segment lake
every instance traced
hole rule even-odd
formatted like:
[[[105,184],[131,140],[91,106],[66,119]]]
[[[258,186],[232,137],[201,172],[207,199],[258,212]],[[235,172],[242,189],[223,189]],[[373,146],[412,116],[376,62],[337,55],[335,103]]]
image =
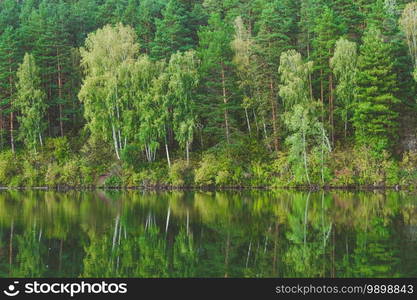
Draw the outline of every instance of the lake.
[[[417,277],[417,195],[395,191],[371,192],[333,191],[329,192],[267,191],[182,192],[110,191],[24,191],[2,190],[0,194],[0,277],[7,277],[379,277]]]

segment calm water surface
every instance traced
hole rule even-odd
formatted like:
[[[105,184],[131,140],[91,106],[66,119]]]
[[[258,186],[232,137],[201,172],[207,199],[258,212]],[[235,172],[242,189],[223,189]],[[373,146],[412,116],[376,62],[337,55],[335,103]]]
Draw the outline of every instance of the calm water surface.
[[[313,193],[290,191],[185,192],[97,191],[91,192],[0,191],[0,277],[29,277],[417,277],[417,195],[394,192],[321,192]]]

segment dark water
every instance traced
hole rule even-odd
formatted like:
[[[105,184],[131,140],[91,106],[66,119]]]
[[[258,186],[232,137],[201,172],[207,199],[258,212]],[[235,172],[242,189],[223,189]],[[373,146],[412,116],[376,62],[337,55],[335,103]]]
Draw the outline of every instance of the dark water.
[[[86,192],[0,191],[0,276],[5,277],[241,277],[417,277],[417,195],[394,192],[324,192],[312,193],[288,191],[202,192]]]

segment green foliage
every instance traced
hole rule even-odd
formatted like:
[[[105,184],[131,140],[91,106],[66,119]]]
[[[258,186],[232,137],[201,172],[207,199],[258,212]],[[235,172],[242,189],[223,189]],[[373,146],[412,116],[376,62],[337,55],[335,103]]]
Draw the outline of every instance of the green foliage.
[[[117,188],[122,186],[122,180],[119,176],[115,175],[112,175],[106,179],[104,183],[104,186],[112,188]]]
[[[347,136],[348,123],[350,116],[351,107],[354,101],[356,81],[355,83],[357,68],[357,47],[355,43],[342,38],[340,38],[336,43],[334,55],[331,59],[330,64],[333,71],[338,81],[336,89],[336,103],[338,107],[337,111],[340,115],[344,123],[344,135]]]
[[[0,162],[4,167],[0,185],[79,187],[103,184],[102,179],[115,175],[121,178],[117,184],[126,186],[203,185],[227,186],[384,185],[412,182],[413,173],[405,161],[396,161],[406,151],[397,141],[412,136],[415,116],[416,66],[416,5],[408,1],[358,1],[346,0],[324,1],[308,0],[299,2],[287,0],[231,1],[133,0],[18,1],[6,0],[0,3],[0,150]],[[347,150],[369,148],[369,157],[347,156]],[[16,154],[16,166],[11,166],[10,150]],[[373,170],[366,171],[364,166],[372,166]]]
[[[356,96],[354,108],[353,124],[356,130],[356,140],[359,145],[369,145],[374,151],[381,152],[384,150],[391,150],[398,138],[398,112],[397,105],[399,101],[394,95],[396,91],[396,76],[393,72],[393,62],[389,44],[383,41],[380,31],[371,28],[365,34],[363,44],[360,49],[360,53],[358,64]]]
[[[54,160],[58,162],[58,164],[61,164],[68,160],[71,155],[71,146],[69,142],[67,137],[59,137],[57,138],[50,138],[46,139],[45,143],[45,147],[43,149],[44,155],[48,157],[49,157],[50,160]]]
[[[415,151],[409,151],[404,153],[402,159],[399,163],[401,178],[400,184],[409,187],[414,188],[417,184],[417,152]]]
[[[194,171],[191,165],[190,164],[183,160],[178,160],[174,162],[169,170],[169,178],[172,185],[179,187],[187,186],[188,187],[193,185],[194,183]]]
[[[21,167],[20,162],[14,154],[10,151],[0,152],[0,185],[4,186],[8,186],[13,178],[21,173]]]
[[[36,151],[36,147],[39,141],[42,147],[42,136],[45,124],[43,117],[46,110],[45,95],[41,88],[40,75],[39,69],[35,63],[33,55],[26,53],[23,62],[19,67],[17,74],[18,81],[17,86],[17,94],[16,99],[13,103],[14,106],[19,113],[18,119],[20,123],[19,137],[24,141],[27,147]]]

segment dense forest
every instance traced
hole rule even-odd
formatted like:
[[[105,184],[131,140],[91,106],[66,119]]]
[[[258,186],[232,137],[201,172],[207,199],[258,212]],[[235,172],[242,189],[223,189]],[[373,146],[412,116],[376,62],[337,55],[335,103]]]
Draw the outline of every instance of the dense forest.
[[[32,186],[68,187],[207,186],[229,187],[300,186],[395,186],[412,187],[417,185],[417,107],[416,103],[417,59],[417,2],[400,0],[225,0],[0,0],[0,185],[13,187]]]

